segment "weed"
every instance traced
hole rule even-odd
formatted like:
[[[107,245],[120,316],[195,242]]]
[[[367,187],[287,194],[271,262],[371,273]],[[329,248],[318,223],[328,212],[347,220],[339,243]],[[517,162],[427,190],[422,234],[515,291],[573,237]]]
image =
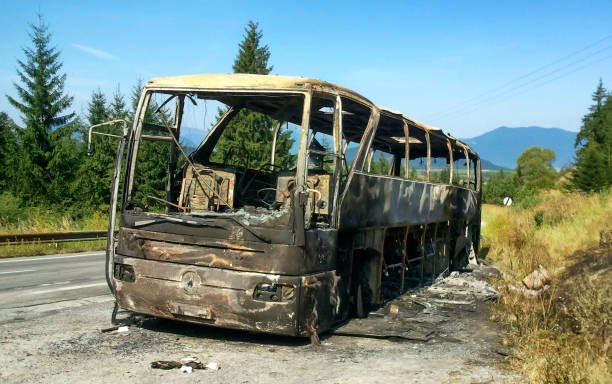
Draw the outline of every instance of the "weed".
[[[497,284],[502,289],[502,297],[495,306],[493,318],[506,326],[508,330],[507,342],[513,347],[515,359],[511,359],[511,365],[518,369],[533,383],[597,383],[612,382],[609,353],[612,306],[610,291],[612,250],[596,248],[600,231],[612,229],[612,195],[608,191],[597,195],[566,194],[556,191],[542,194],[537,198],[538,203],[527,208],[513,208],[483,212],[487,222],[483,229],[489,251],[486,257],[502,268],[505,278]],[[552,275],[551,288],[534,298],[510,287],[521,285],[521,279],[540,264],[544,265]],[[584,251],[578,250],[593,247]]]

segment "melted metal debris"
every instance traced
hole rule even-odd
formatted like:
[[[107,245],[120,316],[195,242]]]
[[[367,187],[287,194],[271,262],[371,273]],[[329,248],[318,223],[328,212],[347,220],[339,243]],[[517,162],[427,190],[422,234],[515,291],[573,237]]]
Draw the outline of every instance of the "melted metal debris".
[[[441,324],[451,320],[460,312],[476,312],[478,304],[487,301],[496,299],[501,295],[491,285],[477,277],[483,275],[482,270],[486,267],[476,266],[473,271],[461,273],[453,272],[447,277],[439,278],[430,286],[408,292],[390,301],[385,305],[362,319],[351,319],[331,332],[339,335],[381,338],[398,338],[425,342],[431,340],[439,329]]]

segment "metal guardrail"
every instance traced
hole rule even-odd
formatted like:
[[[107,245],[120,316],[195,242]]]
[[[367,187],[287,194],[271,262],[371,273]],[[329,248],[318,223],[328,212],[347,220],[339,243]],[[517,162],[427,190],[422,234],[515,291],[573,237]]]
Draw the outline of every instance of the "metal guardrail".
[[[0,246],[33,244],[52,243],[66,242],[83,241],[106,240],[107,235],[107,231],[90,231],[68,232],[37,233],[19,234],[0,234]]]

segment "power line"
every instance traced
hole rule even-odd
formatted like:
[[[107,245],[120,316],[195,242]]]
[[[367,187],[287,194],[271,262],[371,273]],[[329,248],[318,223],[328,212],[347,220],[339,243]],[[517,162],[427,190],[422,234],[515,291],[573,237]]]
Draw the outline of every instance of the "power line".
[[[540,83],[532,84],[533,86],[527,89],[511,94],[507,97],[500,100],[494,101],[491,103],[485,105],[487,106],[493,106],[501,103],[505,101],[509,98],[522,94],[527,92],[541,87],[552,82],[568,76],[589,66],[608,59],[612,58],[612,55],[609,55],[602,58],[597,59],[577,68],[574,68],[558,76]],[[457,114],[461,114],[466,115],[476,111],[482,108],[484,106],[477,106],[471,109],[457,112]]]
[[[572,67],[580,63],[588,60],[595,56],[612,48],[612,46],[608,46],[579,59],[573,61],[565,65],[555,69],[541,76],[528,80],[508,89],[496,93],[474,104],[465,106],[446,113],[439,114],[430,119],[438,119],[459,114],[468,109],[485,104],[492,100],[494,100],[512,93],[517,90],[531,85],[541,80],[549,77],[559,72]],[[595,60],[586,65],[587,66],[599,60]]]
[[[612,34],[604,37],[584,47],[572,52],[538,68],[511,80],[474,97],[467,99],[462,102],[442,111],[429,116],[429,118],[436,117],[442,114],[444,114],[452,110],[460,109],[471,103],[500,90],[503,89],[516,82],[527,78],[543,70],[555,65],[581,53],[584,52],[606,40],[612,38]]]

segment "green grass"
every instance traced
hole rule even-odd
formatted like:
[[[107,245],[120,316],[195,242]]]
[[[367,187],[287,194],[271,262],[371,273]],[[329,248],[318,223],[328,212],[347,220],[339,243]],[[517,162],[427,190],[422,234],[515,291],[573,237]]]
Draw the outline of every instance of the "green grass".
[[[16,234],[77,231],[106,230],[108,223],[106,214],[98,212],[81,219],[75,219],[66,213],[51,212],[35,208],[25,208],[22,218],[6,217],[0,217],[0,234]],[[95,241],[67,242],[53,243],[0,246],[0,258],[5,258],[21,256],[29,256],[102,250],[106,248],[106,240],[97,240]]]

